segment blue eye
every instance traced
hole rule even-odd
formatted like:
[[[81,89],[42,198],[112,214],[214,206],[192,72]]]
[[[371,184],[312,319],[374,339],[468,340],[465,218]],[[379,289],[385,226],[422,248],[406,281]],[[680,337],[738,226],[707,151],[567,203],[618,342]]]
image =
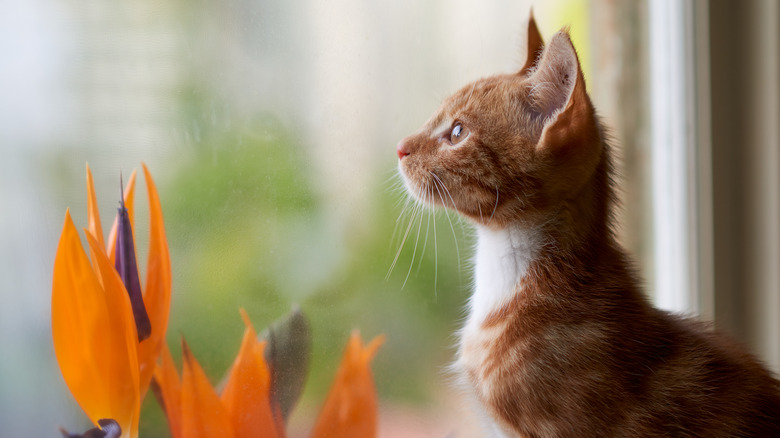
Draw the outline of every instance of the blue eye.
[[[457,144],[468,136],[468,130],[463,126],[461,122],[456,122],[453,126],[450,135],[450,143],[454,145]]]

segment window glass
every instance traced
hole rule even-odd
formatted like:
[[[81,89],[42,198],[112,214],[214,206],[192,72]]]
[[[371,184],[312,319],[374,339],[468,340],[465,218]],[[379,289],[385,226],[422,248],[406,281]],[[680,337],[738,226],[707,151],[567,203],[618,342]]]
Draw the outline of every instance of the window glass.
[[[477,77],[518,69],[524,59],[525,25],[531,1],[273,1],[64,1],[33,0],[0,5],[0,54],[6,61],[0,69],[0,148],[3,170],[0,175],[3,288],[0,321],[6,352],[0,385],[0,422],[9,436],[53,436],[58,426],[84,430],[89,426],[62,380],[51,345],[50,320],[51,268],[64,213],[68,206],[78,228],[86,225],[85,162],[93,171],[104,230],[116,214],[120,170],[125,178],[144,161],[156,179],[163,209],[173,272],[173,294],[167,339],[178,361],[178,340],[183,335],[214,384],[222,378],[237,353],[244,327],[238,309],[245,309],[258,330],[284,315],[297,303],[310,319],[313,336],[312,364],[304,398],[293,419],[290,431],[306,433],[328,389],[350,332],[357,327],[366,340],[383,333],[388,337],[372,364],[381,402],[380,422],[384,436],[446,435],[456,428],[472,428],[468,412],[454,425],[452,413],[466,409],[456,402],[448,371],[471,282],[471,228],[453,213],[432,212],[408,202],[396,173],[396,142],[421,126],[445,96]],[[564,25],[570,25],[597,107],[602,106],[620,141],[633,123],[620,94],[638,72],[619,70],[632,60],[614,46],[638,20],[638,8],[609,6],[612,2],[557,1],[536,3],[534,11],[545,39]],[[135,234],[142,277],[145,270],[148,207],[143,182],[139,181]],[[168,427],[154,397],[147,396],[141,416],[141,436],[164,436]],[[629,182],[641,177],[642,152],[627,151]],[[642,248],[641,222],[630,222],[624,238],[635,248]],[[611,25],[594,29],[595,17]]]

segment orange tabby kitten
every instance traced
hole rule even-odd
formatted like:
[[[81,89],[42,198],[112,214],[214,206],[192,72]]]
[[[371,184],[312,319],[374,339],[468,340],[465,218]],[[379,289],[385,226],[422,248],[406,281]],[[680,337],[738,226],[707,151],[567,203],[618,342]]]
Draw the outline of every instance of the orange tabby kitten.
[[[648,303],[623,249],[617,243],[611,226],[612,192],[610,148],[586,89],[576,52],[566,31],[557,33],[545,49],[532,18],[529,24],[529,51],[525,66],[518,72],[476,80],[448,98],[422,129],[401,141],[397,149],[400,171],[408,189],[418,200],[454,209],[475,223],[478,239],[475,258],[475,287],[469,303],[469,315],[461,334],[457,368],[484,412],[495,437],[780,437],[780,384],[750,355],[731,340],[694,321],[656,309]]]

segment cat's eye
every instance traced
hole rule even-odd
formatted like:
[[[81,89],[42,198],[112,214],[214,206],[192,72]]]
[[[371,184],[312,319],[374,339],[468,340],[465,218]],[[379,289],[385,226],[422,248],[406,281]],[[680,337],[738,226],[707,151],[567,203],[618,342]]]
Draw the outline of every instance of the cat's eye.
[[[468,136],[468,132],[467,128],[463,126],[462,122],[456,122],[453,126],[450,135],[450,142],[453,146],[459,143]]]

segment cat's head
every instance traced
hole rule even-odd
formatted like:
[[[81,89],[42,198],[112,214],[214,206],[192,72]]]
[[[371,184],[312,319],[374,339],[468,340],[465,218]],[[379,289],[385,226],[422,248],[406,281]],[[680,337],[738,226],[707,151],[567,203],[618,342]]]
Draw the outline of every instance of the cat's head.
[[[492,76],[467,85],[448,98],[419,131],[403,139],[398,145],[399,167],[407,188],[419,201],[452,208],[479,224],[496,227],[501,227],[511,222],[540,220],[569,200],[575,198],[596,170],[602,155],[601,131],[592,105],[587,95],[578,57],[567,32],[562,31],[554,35],[545,49],[532,18],[529,23],[529,49],[526,63],[518,73]]]

